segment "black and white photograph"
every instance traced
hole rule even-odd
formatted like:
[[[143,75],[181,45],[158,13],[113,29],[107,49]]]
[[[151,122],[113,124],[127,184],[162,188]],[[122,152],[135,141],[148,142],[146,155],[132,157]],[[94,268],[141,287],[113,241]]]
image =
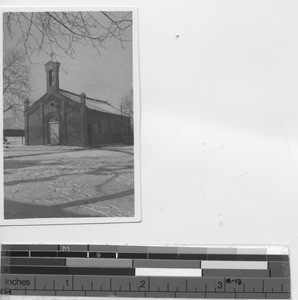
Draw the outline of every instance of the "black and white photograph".
[[[50,224],[55,223],[100,223],[140,221],[139,136],[139,100],[137,46],[137,22],[136,11],[132,9],[105,9],[82,11],[78,10],[20,11],[3,11],[2,16],[3,52],[3,138],[4,200],[2,204],[3,222],[15,223],[19,220],[26,223]]]

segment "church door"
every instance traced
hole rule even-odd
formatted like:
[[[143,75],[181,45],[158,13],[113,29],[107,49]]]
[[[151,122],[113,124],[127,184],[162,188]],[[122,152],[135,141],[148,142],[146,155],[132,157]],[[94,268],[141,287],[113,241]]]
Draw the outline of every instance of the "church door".
[[[50,144],[55,145],[59,145],[59,133],[60,135],[59,126],[59,121],[55,119],[51,119],[49,122],[49,140]]]

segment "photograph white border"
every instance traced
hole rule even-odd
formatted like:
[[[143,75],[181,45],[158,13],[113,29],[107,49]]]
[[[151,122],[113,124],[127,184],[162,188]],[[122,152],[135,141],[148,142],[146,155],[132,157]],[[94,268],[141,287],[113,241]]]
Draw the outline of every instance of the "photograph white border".
[[[57,6],[53,7],[38,6],[32,7],[22,6],[24,7],[16,7],[4,6],[0,7],[0,42],[2,59],[0,61],[0,67],[3,68],[3,13],[14,11],[34,12],[43,11],[74,11],[78,10],[83,11],[133,11],[133,42],[132,54],[133,56],[133,80],[134,126],[134,217],[94,217],[54,218],[4,219],[4,158],[3,147],[1,147],[1,164],[0,179],[1,183],[0,216],[0,226],[14,226],[37,225],[83,224],[92,224],[124,223],[141,222],[141,163],[141,120],[140,97],[139,63],[139,47],[138,24],[138,10],[136,6],[120,6],[111,7],[107,6],[89,7],[74,6],[62,7]],[[1,114],[0,137],[3,142],[3,114]],[[2,95],[3,83],[3,75],[1,71],[0,78],[1,95]],[[3,97],[0,103],[0,108],[3,112]]]

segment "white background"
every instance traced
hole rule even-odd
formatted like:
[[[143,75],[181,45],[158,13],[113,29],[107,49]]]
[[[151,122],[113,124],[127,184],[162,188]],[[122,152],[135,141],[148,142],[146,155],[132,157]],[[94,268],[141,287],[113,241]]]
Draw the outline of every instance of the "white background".
[[[141,114],[141,138],[142,222],[129,224],[1,227],[0,232],[1,243],[20,243],[145,244],[228,244],[288,244],[291,252],[291,266],[293,299],[298,299],[298,212],[297,208],[298,192],[298,6],[296,1],[211,1],[207,0],[153,1],[72,1],[63,1],[63,6],[72,5],[135,5],[139,7],[139,35]],[[10,5],[18,1],[2,0],[2,5]],[[30,1],[30,5],[40,5],[40,1]],[[60,1],[50,1],[52,6],[58,6]]]

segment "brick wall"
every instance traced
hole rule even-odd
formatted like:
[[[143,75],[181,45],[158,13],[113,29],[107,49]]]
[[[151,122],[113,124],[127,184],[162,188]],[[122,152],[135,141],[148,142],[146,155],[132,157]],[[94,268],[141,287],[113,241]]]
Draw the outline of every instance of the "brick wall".
[[[106,113],[101,112],[87,109],[87,129],[88,145],[96,145],[114,143],[123,143],[124,141],[123,137],[128,134],[130,125],[130,120],[128,117]]]
[[[125,143],[125,137],[129,135],[130,131],[130,118],[124,116],[105,113],[89,109],[83,106],[83,104],[72,101],[55,91],[45,95],[37,102],[30,107],[27,112],[27,132],[29,145],[36,145],[49,144],[51,141],[49,137],[49,121],[55,119],[59,121],[59,145],[84,146],[89,146],[113,143]]]

